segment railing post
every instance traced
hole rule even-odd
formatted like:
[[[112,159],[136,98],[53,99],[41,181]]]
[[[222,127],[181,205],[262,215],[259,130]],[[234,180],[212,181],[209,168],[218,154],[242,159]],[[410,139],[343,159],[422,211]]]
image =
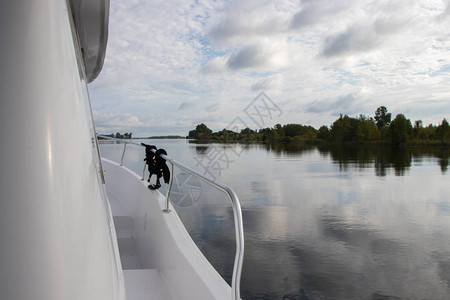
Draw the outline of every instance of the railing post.
[[[121,163],[120,166],[123,166],[124,154],[125,156],[126,147],[127,143],[124,143],[124,148],[121,159]]]
[[[147,165],[148,164],[144,163],[143,172],[142,171],[142,176],[141,180],[143,181],[145,178],[145,170]]]
[[[232,189],[226,188],[226,192],[229,196],[231,200],[233,209],[235,229],[236,247],[235,258],[233,270],[232,283],[232,300],[240,300],[240,285],[244,255],[244,235],[243,226],[242,209],[240,203],[236,194]]]
[[[169,196],[170,198],[170,193],[173,181],[174,171],[174,165],[171,161],[170,163],[171,165],[170,178],[168,188],[166,194],[166,206],[163,212],[168,213],[170,212],[169,205],[169,200],[170,202]]]
[[[161,154],[162,158],[171,163],[171,172],[169,184],[166,194],[166,204],[163,212],[168,213],[170,212],[169,208],[170,194],[173,181],[173,175],[174,165],[181,169],[227,194],[231,200],[233,211],[235,228],[236,242],[236,249],[231,286],[232,290],[231,298],[234,300],[240,300],[240,283],[244,254],[244,238],[242,214],[242,209],[237,195],[232,189],[219,182],[205,176],[181,163],[174,160],[166,155]],[[118,139],[100,135],[97,135],[106,139],[115,140],[122,142],[124,142],[124,150],[122,155],[121,166],[122,166],[126,148],[126,143],[134,144],[140,146],[140,144],[129,141],[123,141]],[[143,176],[142,180],[144,180],[145,172],[145,166],[144,164]],[[154,154],[157,151],[153,150]]]

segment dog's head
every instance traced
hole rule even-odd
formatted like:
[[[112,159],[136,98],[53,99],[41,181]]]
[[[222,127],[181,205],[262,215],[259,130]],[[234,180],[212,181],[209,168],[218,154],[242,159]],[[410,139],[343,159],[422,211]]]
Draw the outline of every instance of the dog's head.
[[[155,154],[155,158],[157,162],[162,163],[166,162],[165,161],[165,159],[160,156],[161,154],[166,155],[167,155],[167,152],[163,149],[158,149]]]
[[[143,143],[140,144],[143,146],[145,146],[146,159],[153,159],[154,155],[155,155],[153,151],[152,150],[152,149],[156,150],[157,149],[156,146],[152,145],[148,145]]]

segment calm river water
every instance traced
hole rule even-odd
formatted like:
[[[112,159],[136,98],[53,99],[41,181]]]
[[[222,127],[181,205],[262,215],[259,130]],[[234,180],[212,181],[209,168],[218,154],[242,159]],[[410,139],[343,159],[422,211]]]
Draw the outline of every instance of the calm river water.
[[[197,144],[182,140],[134,140],[164,147],[170,156],[234,188],[241,200],[245,230],[245,257],[240,296],[245,299],[450,299],[450,171],[448,167],[450,151],[441,149],[335,148],[306,147],[301,145],[273,146],[262,144],[241,145]],[[195,242],[223,277],[230,283],[235,249],[233,216],[230,204],[225,196],[179,171],[175,170],[175,181],[172,199],[176,209]],[[128,146],[124,164],[138,174],[142,174],[144,151],[140,146]],[[102,155],[116,161],[121,159],[122,145],[108,143],[100,145]]]

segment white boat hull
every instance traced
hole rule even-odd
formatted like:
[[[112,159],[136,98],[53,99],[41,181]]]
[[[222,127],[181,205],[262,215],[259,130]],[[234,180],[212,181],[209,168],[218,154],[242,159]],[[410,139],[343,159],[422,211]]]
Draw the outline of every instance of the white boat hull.
[[[124,284],[111,216],[99,177],[93,138],[93,131],[89,120],[86,81],[81,55],[67,2],[59,0],[2,0],[0,4],[0,64],[1,78],[0,82],[1,100],[0,117],[2,146],[0,152],[2,173],[0,187],[0,299],[69,300],[89,299],[104,300],[125,299]]]
[[[131,224],[137,262],[130,261],[128,256],[123,258],[129,260],[123,264],[124,269],[137,268],[130,270],[125,270],[125,276],[135,276],[139,278],[133,271],[140,272],[144,270],[156,270],[165,286],[168,295],[173,299],[231,299],[231,288],[210,264],[192,240],[172,206],[170,206],[171,213],[164,213],[165,203],[165,198],[159,191],[149,190],[147,181],[142,181],[138,175],[127,169],[103,158],[103,166],[105,171],[106,187],[118,231],[118,237],[127,233],[121,232],[126,224]],[[137,289],[132,290],[127,284],[127,293],[129,300],[134,297],[133,293],[139,293]],[[124,242],[122,248],[127,249],[129,243]],[[127,221],[126,216],[131,217],[132,221]]]

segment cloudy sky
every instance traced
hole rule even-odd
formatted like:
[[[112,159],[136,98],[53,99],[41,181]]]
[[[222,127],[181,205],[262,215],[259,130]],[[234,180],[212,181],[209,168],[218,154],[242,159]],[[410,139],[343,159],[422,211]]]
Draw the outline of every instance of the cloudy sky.
[[[173,0],[111,0],[109,38],[106,59],[102,73],[89,87],[98,133],[133,132],[133,136],[141,136],[175,134],[185,135],[199,123],[203,122],[216,132],[235,122],[257,130],[260,124],[246,114],[254,99],[263,91],[268,98],[265,102],[277,108],[276,114],[265,114],[264,128],[277,124],[298,123],[318,127],[331,124],[340,114],[373,116],[377,107],[385,105],[392,114],[403,113],[413,121],[420,119],[426,124],[436,124],[450,117],[450,0],[281,0],[201,1]]]

